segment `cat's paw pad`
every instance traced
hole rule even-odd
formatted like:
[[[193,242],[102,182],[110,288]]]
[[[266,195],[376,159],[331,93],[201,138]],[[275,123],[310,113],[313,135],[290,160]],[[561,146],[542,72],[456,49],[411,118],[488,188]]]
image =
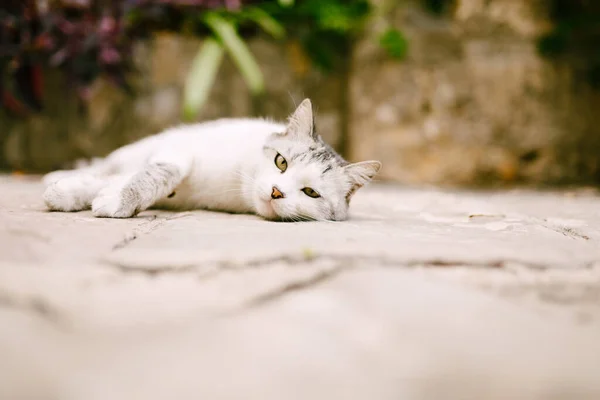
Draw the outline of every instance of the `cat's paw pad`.
[[[127,204],[121,194],[121,191],[107,190],[102,190],[92,203],[92,211],[94,216],[108,218],[128,218],[133,216],[138,212],[136,204]]]
[[[43,199],[49,210],[69,212],[83,210],[89,207],[89,200],[86,194],[86,188],[82,186],[82,180],[75,177],[65,178],[53,183],[47,187],[43,195]]]

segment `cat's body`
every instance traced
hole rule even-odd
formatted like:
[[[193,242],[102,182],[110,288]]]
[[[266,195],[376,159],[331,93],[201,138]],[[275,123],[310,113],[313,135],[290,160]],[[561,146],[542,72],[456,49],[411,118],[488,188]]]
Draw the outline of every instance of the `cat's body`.
[[[255,213],[269,219],[297,220],[302,219],[346,220],[349,200],[353,192],[373,177],[381,165],[377,162],[348,164],[316,135],[310,101],[305,100],[291,117],[288,125],[260,119],[226,119],[174,128],[123,147],[88,167],[71,171],[57,171],[49,174],[43,179],[48,186],[43,198],[51,210],[74,211],[91,208],[95,216],[125,218],[151,207],[178,209],[205,209],[241,213]]]

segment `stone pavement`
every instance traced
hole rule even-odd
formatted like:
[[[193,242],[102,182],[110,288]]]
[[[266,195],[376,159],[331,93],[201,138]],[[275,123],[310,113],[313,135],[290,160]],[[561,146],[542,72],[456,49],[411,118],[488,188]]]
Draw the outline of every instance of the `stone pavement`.
[[[130,220],[94,219],[89,212],[67,214],[46,212],[41,201],[42,186],[36,179],[0,177],[0,396],[1,400],[318,399],[600,399],[600,197],[593,191],[550,193],[520,191],[479,193],[373,185],[355,196],[351,221],[336,223],[272,223],[254,217],[204,212],[147,211]]]

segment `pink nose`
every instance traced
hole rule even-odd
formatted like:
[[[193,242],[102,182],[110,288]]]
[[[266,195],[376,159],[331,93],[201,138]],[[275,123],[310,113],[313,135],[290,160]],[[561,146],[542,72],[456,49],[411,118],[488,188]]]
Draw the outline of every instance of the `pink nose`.
[[[285,197],[285,195],[275,186],[273,186],[271,197],[273,199],[280,199]]]

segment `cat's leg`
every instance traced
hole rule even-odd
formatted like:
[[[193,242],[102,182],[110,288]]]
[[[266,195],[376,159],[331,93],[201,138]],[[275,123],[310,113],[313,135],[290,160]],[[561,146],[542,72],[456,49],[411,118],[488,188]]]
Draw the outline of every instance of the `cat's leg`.
[[[78,173],[58,180],[48,186],[43,195],[43,199],[48,208],[53,211],[63,211],[67,212],[84,210],[90,208],[93,200],[104,186],[108,184],[107,178],[102,178],[86,174]]]
[[[174,190],[189,173],[192,166],[192,158],[184,155],[168,152],[152,158],[141,170],[124,180],[113,182],[101,190],[92,203],[92,210],[95,217],[126,218],[131,217],[155,204],[155,203],[171,194]]]
[[[83,166],[81,162],[78,163],[81,164],[74,169],[68,170],[58,170],[48,173],[42,177],[42,182],[47,187],[65,178],[72,178],[83,174],[97,177],[106,176],[112,173],[116,172],[116,167],[112,162],[107,159],[100,159],[96,158],[89,161],[89,163]]]
[[[73,170],[58,170],[48,173],[42,177],[42,183],[47,187],[48,187],[57,182],[64,179],[71,178],[83,174],[90,175],[83,171],[78,169]]]

